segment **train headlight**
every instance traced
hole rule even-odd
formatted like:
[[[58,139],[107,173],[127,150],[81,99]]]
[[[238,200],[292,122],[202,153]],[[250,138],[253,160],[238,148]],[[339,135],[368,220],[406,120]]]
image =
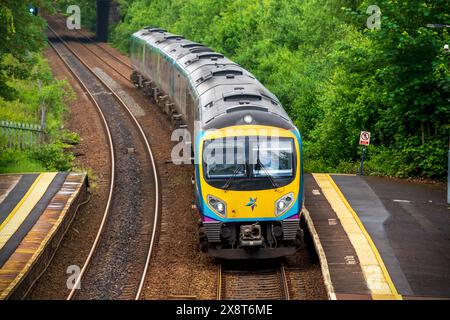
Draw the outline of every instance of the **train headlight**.
[[[290,208],[293,203],[294,198],[294,194],[292,192],[285,195],[276,201],[275,206],[275,212],[276,216],[278,216],[284,213]]]
[[[218,214],[219,216],[224,217],[226,216],[226,204],[223,200],[219,199],[218,198],[211,195],[208,195],[208,204],[214,212]]]

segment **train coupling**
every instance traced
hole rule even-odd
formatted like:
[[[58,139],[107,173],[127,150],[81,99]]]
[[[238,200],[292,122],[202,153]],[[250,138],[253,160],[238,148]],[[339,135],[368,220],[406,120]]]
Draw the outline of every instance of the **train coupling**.
[[[244,225],[240,226],[240,245],[244,247],[249,247],[262,246],[263,242],[263,239],[261,230],[261,226],[257,224],[254,224],[250,225]]]

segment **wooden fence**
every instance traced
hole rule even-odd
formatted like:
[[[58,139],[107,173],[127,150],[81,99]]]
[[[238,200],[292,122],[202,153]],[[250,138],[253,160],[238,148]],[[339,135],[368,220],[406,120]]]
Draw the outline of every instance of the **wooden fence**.
[[[0,121],[0,148],[16,148],[23,149],[32,147],[43,143],[45,138],[45,133],[43,129],[40,125],[31,124],[19,122],[5,121]]]

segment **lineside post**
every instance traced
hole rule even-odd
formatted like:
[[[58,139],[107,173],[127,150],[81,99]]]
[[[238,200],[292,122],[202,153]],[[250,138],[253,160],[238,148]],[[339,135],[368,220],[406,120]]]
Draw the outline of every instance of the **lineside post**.
[[[362,146],[362,154],[360,166],[360,175],[363,176],[364,174],[364,160],[365,152],[365,148],[366,147]]]
[[[448,154],[448,169],[447,186],[447,204],[450,204],[450,149],[449,147]]]

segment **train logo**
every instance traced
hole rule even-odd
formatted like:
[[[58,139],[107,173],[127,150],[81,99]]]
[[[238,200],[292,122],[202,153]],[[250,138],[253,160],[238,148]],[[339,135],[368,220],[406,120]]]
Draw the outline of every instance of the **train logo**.
[[[250,197],[249,200],[249,202],[244,206],[249,206],[252,210],[253,212],[254,208],[258,205],[256,204],[257,198],[254,198],[254,199]]]

